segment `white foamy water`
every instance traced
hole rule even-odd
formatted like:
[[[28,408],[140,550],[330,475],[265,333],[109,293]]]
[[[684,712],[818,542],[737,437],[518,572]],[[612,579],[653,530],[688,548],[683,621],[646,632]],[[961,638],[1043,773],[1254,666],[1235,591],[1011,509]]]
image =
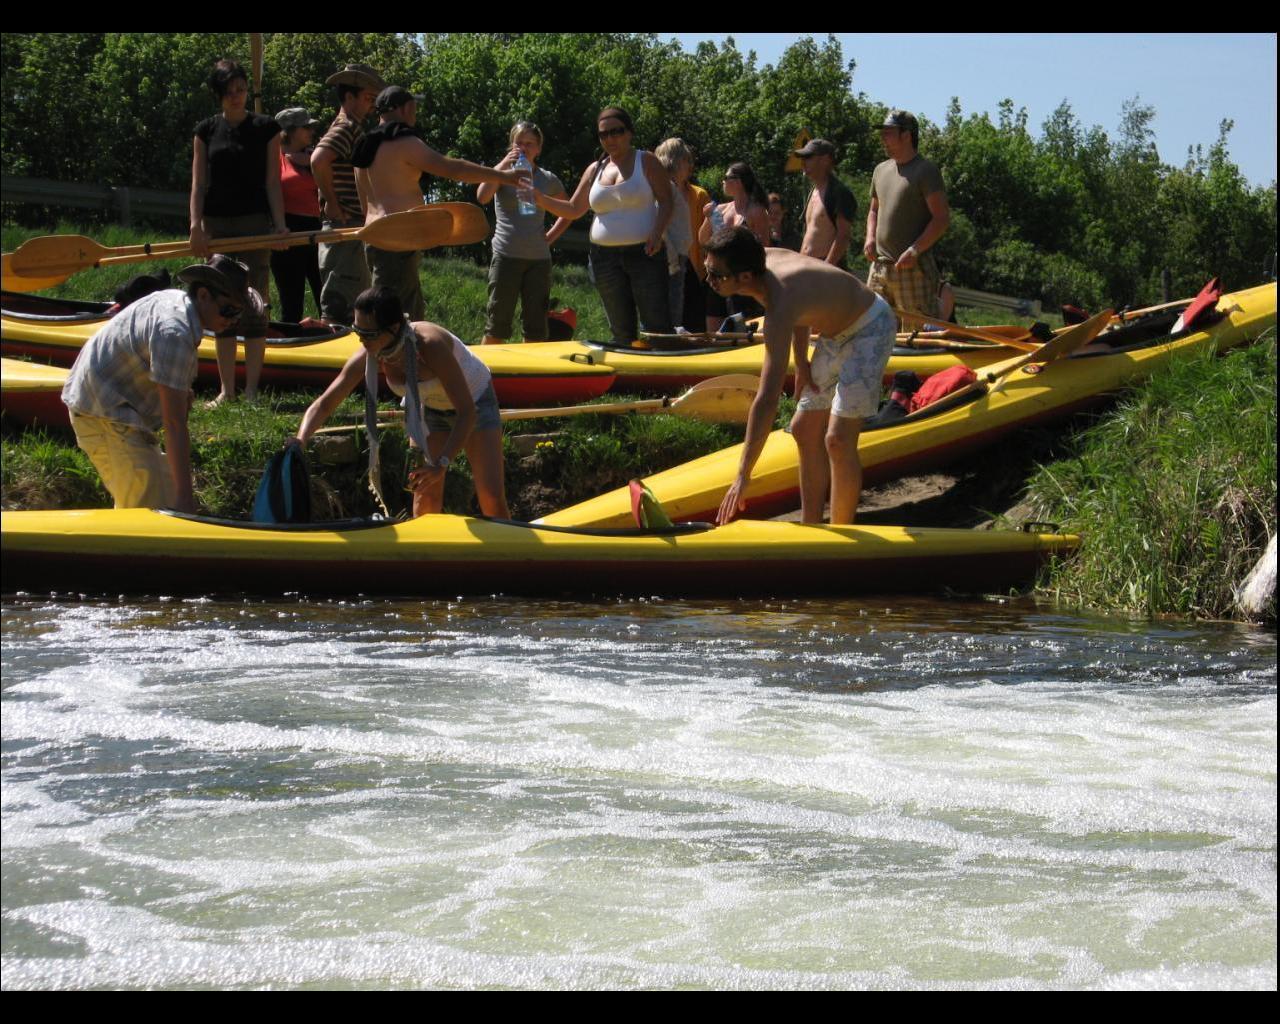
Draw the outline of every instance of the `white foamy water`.
[[[835,602],[609,603],[426,602],[61,604],[32,601],[5,605],[3,647],[3,987],[1275,988],[1276,982],[1276,647],[1273,635],[1231,626],[1175,627],[1051,614],[1029,605]]]

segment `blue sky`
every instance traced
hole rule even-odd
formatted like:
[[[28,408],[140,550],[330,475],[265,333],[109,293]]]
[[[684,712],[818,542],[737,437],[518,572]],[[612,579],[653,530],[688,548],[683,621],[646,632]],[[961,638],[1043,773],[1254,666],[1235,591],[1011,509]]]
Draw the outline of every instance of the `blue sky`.
[[[1277,45],[1275,34],[922,34],[837,33],[845,59],[857,61],[852,87],[872,100],[907,109],[941,123],[951,96],[958,96],[964,114],[986,111],[994,116],[998,103],[1006,97],[1028,110],[1030,128],[1037,135],[1045,118],[1066,98],[1084,126],[1098,124],[1114,137],[1124,101],[1136,97],[1157,110],[1154,126],[1160,156],[1167,164],[1182,165],[1189,145],[1209,146],[1216,140],[1220,120],[1231,117],[1236,124],[1228,139],[1231,157],[1252,185],[1267,185],[1276,179]],[[761,64],[775,63],[790,43],[806,34],[825,40],[825,33],[731,33],[740,51],[755,50]],[[729,34],[659,34],[691,50],[704,38],[723,43]]]

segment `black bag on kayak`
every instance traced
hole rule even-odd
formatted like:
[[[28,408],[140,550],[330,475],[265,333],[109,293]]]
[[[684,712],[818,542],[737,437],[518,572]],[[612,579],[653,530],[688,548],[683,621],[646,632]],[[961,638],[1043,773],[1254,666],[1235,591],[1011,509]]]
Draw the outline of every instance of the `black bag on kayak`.
[[[269,460],[256,494],[251,521],[262,523],[307,523],[311,521],[311,500],[309,476],[302,450],[298,445],[288,445]]]

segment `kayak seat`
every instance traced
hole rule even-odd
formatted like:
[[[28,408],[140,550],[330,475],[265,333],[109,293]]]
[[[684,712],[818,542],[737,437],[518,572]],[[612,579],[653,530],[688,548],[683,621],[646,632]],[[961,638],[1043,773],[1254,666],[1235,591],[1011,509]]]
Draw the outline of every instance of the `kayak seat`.
[[[912,424],[969,403],[984,395],[988,389],[983,382],[978,381],[945,396],[933,403],[898,419],[876,424],[865,423],[862,433],[879,430],[898,427],[904,424]]]
[[[612,537],[676,536],[700,533],[716,529],[715,524],[704,522],[676,523],[668,526],[643,528],[631,527],[590,527],[558,526],[478,516],[488,521],[507,525],[554,533],[587,536]]]

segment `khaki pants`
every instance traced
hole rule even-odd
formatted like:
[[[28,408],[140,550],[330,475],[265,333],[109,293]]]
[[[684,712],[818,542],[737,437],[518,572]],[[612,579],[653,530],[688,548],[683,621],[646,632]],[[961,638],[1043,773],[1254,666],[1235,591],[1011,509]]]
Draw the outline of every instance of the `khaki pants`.
[[[319,244],[319,265],[322,282],[320,305],[322,317],[328,322],[349,325],[354,321],[353,305],[359,294],[370,286],[370,273],[366,262],[363,243],[355,242],[336,244]],[[363,225],[362,219],[351,222],[324,222],[322,230]]]
[[[166,458],[159,446],[157,438],[149,432],[117,421],[70,412],[70,418],[79,446],[86,452],[114,501],[114,508],[162,508],[172,506],[174,498],[172,475]]]

